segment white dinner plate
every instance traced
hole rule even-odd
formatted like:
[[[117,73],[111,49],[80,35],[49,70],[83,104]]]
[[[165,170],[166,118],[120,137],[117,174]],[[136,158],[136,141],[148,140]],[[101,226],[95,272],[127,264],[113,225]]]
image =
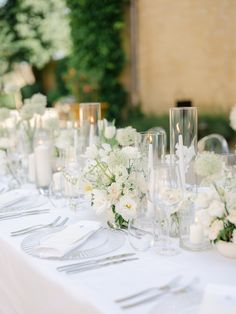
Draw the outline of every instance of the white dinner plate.
[[[122,231],[107,229],[103,229],[99,230],[90,237],[85,243],[74,249],[68,253],[63,257],[51,257],[45,259],[62,260],[70,260],[83,259],[95,257],[109,253],[120,248],[124,244],[125,240],[125,235]],[[21,246],[23,250],[27,253],[35,257],[42,258],[39,253],[35,249],[40,243],[44,238],[53,233],[60,231],[66,227],[61,227],[59,228],[54,228],[43,230],[28,236],[23,240]]]

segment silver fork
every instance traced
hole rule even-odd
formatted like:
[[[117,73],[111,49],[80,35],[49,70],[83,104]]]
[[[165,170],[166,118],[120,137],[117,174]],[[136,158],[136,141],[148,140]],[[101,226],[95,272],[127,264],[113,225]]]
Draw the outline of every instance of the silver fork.
[[[115,300],[116,303],[122,303],[127,301],[132,300],[136,298],[147,294],[151,292],[156,292],[154,291],[161,293],[167,291],[172,288],[175,287],[179,280],[180,280],[181,276],[177,276],[166,284],[161,286],[153,287],[146,289],[134,294],[130,295],[126,297]]]
[[[22,235],[36,231],[41,229],[53,227],[60,227],[64,225],[68,220],[69,219],[68,217],[63,220],[59,223],[58,223],[61,218],[61,216],[58,216],[54,221],[50,223],[45,225],[41,224],[39,225],[35,225],[30,227],[15,231],[11,232],[11,236],[17,236]]]
[[[187,293],[189,288],[197,281],[199,280],[196,277],[186,284],[177,286],[179,285],[178,284],[179,279],[175,278],[172,283],[167,284],[165,288],[161,287],[163,289],[159,289],[159,293],[158,291],[153,295],[140,300],[135,302],[123,305],[121,305],[121,308],[124,309],[129,309],[143,304],[148,303],[155,300],[159,297],[168,293],[178,294],[181,293]],[[152,290],[148,289],[146,290],[150,290],[150,291]],[[174,281],[175,279],[175,283]]]

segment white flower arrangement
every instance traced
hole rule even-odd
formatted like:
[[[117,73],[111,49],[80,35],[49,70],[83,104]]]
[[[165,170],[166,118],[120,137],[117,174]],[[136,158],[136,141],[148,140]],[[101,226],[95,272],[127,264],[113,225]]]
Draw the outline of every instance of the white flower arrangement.
[[[28,141],[31,151],[33,148],[33,141],[36,128],[37,121],[36,118],[37,116],[41,116],[45,113],[47,102],[47,97],[39,93],[38,94],[34,94],[30,99],[25,99],[23,106],[21,107],[19,112],[21,120],[21,124],[23,128],[28,139]]]
[[[206,234],[211,242],[215,243],[220,240],[228,242],[232,242],[236,244],[236,179],[226,167],[219,157],[212,153],[204,153],[199,155],[195,162],[195,171],[202,176],[209,177],[211,183],[207,191],[199,193],[195,202],[196,211],[196,216],[200,224],[202,224]]]
[[[102,121],[99,125],[101,144],[89,146],[86,152],[87,163],[84,170],[83,175],[85,181],[84,185],[86,193],[88,194],[92,205],[95,209],[97,214],[105,213],[108,221],[110,225],[114,225],[120,227],[127,227],[128,221],[133,217],[135,217],[138,207],[144,198],[146,190],[145,185],[145,175],[140,169],[140,159],[141,155],[137,147],[134,145],[139,137],[139,135],[136,130],[130,127],[117,130],[114,125],[108,125],[107,121]]]

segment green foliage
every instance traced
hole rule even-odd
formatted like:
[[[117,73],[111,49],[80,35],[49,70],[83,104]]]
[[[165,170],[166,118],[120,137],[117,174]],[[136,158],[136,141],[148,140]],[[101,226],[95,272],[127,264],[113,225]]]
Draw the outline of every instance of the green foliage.
[[[73,50],[72,62],[76,72],[76,89],[73,91],[80,102],[87,101],[94,101],[107,102],[109,105],[108,119],[116,118],[119,121],[121,117],[121,110],[126,102],[126,93],[123,88],[118,79],[124,65],[125,59],[124,52],[122,48],[121,31],[124,26],[124,4],[128,1],[124,0],[102,0],[98,1],[90,0],[66,0],[70,9],[70,20],[72,32]]]
[[[64,0],[49,0],[45,1],[23,0],[7,0],[5,4],[0,7],[0,38],[1,42],[0,53],[0,64],[5,61],[4,70],[5,72],[13,62],[17,62],[26,61],[38,68],[42,68],[58,52],[66,54],[70,45],[69,38],[69,27],[65,12],[66,12],[66,9]]]
[[[217,133],[223,135],[227,141],[231,142],[235,137],[235,133],[229,125],[229,120],[228,116],[224,115],[209,115],[200,115],[198,120],[199,122],[198,128],[199,132],[198,137],[199,139],[203,137],[212,133]],[[146,115],[140,110],[140,106],[129,111],[128,115],[128,119],[118,125],[123,127],[131,125],[139,131],[145,131],[153,127],[158,126],[162,127],[166,130],[167,134],[167,138],[169,138],[169,118],[168,114],[163,115],[159,116],[151,115]]]
[[[214,242],[220,241],[220,240],[228,242],[232,239],[234,228],[235,230],[235,225],[229,222],[227,222],[227,225],[225,225],[223,230],[220,231],[217,238]]]

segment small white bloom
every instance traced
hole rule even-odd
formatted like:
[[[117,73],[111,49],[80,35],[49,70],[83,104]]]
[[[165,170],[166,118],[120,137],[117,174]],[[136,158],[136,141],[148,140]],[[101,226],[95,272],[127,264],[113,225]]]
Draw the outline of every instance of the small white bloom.
[[[110,168],[119,167],[117,166],[122,166],[127,167],[129,163],[129,160],[125,154],[120,150],[116,150],[111,152],[108,158],[108,164]]]
[[[128,221],[136,216],[137,203],[130,197],[126,195],[125,195],[123,196],[122,196],[116,206],[116,212],[122,216],[124,220]]]
[[[105,211],[110,207],[110,205],[107,199],[107,195],[105,191],[100,190],[96,189],[94,189],[93,192],[93,206],[95,209],[97,215],[99,215]]]
[[[112,203],[117,202],[121,194],[122,189],[121,188],[120,184],[114,182],[108,187],[107,191],[108,189],[108,197],[109,199]]]
[[[208,212],[211,216],[221,218],[225,212],[225,207],[223,202],[217,200],[213,200],[207,210],[208,210]]]
[[[47,99],[46,96],[45,96],[40,93],[36,93],[38,94],[34,94],[31,98],[31,102],[33,106],[34,105],[37,111],[36,113],[42,115],[44,114],[47,103]]]
[[[208,234],[209,239],[213,241],[214,240],[216,239],[220,231],[224,229],[224,225],[222,220],[220,220],[216,219],[211,225],[209,229]]]
[[[139,159],[141,156],[140,152],[139,152],[137,147],[127,146],[125,147],[123,147],[121,151],[126,155],[127,155],[128,159]]]
[[[116,131],[116,127],[114,126],[106,126],[105,129],[104,134],[105,138],[110,139],[112,139],[115,135]]]
[[[228,221],[232,223],[233,225],[234,223],[236,227],[236,210],[232,210],[234,211],[231,211],[229,215],[226,217]]]

